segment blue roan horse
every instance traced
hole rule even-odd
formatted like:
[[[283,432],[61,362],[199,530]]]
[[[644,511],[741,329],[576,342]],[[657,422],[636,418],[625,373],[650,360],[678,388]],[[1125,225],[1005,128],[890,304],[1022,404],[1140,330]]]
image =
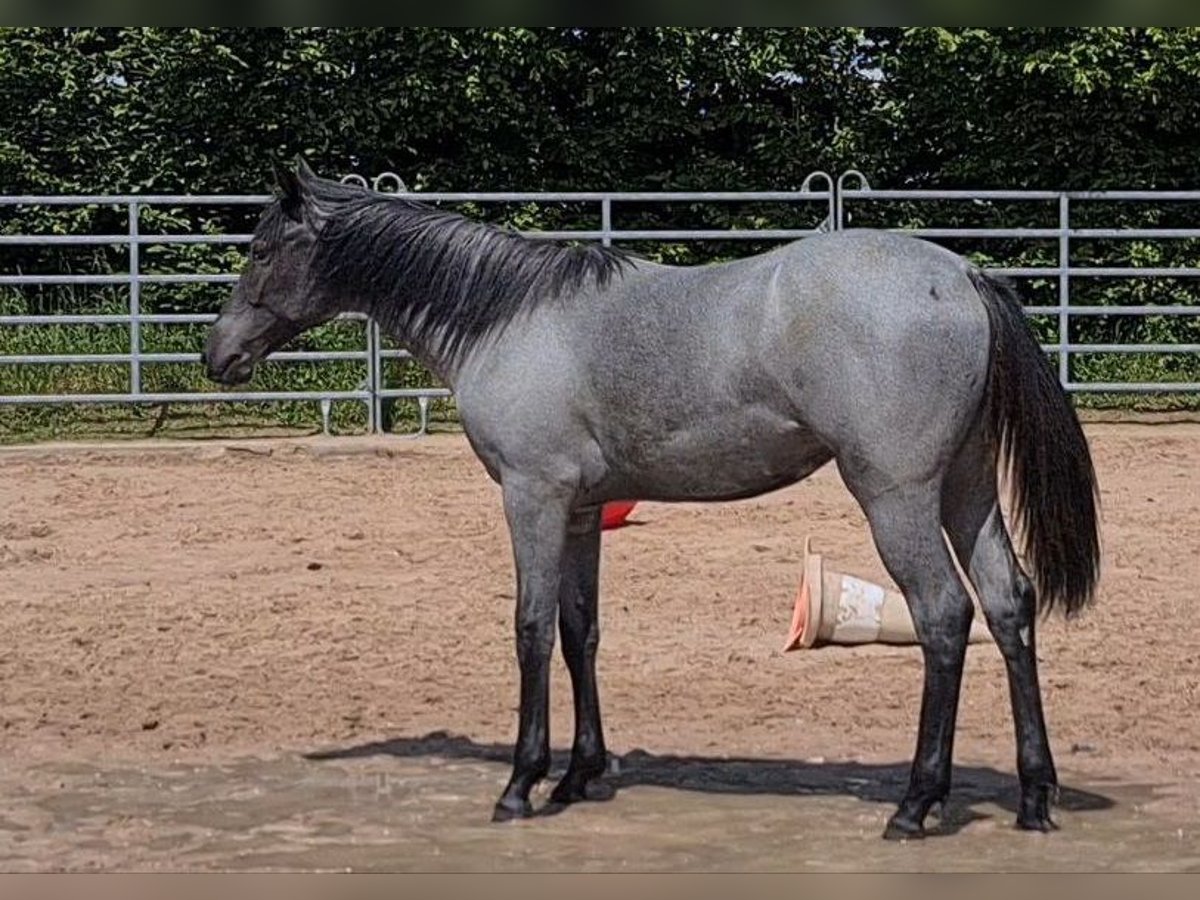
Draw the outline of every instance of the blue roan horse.
[[[751,497],[798,482],[832,459],[865,514],[881,559],[908,601],[923,651],[925,672],[917,742],[907,791],[887,826],[886,837],[920,837],[927,814],[950,791],[953,733],[973,602],[955,569],[953,552],[971,581],[1008,668],[1020,783],[1019,828],[1049,830],[1056,775],[1045,727],[1036,667],[1034,619],[1055,607],[1073,615],[1092,599],[1099,573],[1096,482],[1086,438],[1012,291],[956,254],[912,237],[866,229],[815,235],[739,261],[694,267],[661,266],[597,246],[580,247],[531,239],[420,203],[316,177],[301,160],[298,170],[279,173],[281,196],[266,208],[251,243],[249,263],[206,341],[209,377],[227,385],[246,382],[259,361],[298,334],[347,310],[370,314],[454,390],[464,432],[487,471],[501,487],[517,576],[516,649],[521,673],[519,723],[512,776],[495,808],[496,819],[531,815],[530,789],[549,772],[548,689],[556,620],[573,686],[576,728],[570,766],[552,794],[554,805],[581,800],[607,763],[595,674],[601,505],[607,500],[714,501]],[[1032,580],[1018,564],[998,503],[998,474],[1006,474]]]

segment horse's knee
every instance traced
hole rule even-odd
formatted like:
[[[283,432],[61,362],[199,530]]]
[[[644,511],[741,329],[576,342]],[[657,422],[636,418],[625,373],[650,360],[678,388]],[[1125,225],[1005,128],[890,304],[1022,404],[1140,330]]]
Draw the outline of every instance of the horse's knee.
[[[539,618],[523,618],[517,622],[516,631],[517,654],[519,663],[522,667],[534,663],[547,661],[552,653],[555,639],[553,622],[546,623]]]

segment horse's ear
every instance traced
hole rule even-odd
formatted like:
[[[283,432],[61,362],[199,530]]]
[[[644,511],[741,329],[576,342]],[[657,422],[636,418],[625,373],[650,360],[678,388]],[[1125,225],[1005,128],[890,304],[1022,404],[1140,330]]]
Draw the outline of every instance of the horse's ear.
[[[273,164],[275,179],[281,193],[281,207],[286,215],[298,223],[303,222],[304,218],[304,188],[298,175],[290,169]]]
[[[303,155],[297,155],[296,161],[297,167],[297,173],[301,181],[312,183],[319,178],[309,165]]]

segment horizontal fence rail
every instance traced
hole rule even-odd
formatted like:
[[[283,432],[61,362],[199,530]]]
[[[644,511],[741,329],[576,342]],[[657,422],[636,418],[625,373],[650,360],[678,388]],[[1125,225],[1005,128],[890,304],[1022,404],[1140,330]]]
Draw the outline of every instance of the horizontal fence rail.
[[[1053,284],[1054,302],[1029,302],[1026,313],[1054,323],[1055,339],[1042,344],[1055,359],[1063,386],[1075,393],[1131,394],[1200,392],[1200,380],[1119,381],[1075,378],[1075,361],[1096,354],[1197,354],[1200,342],[1078,340],[1073,329],[1084,321],[1149,316],[1182,322],[1200,315],[1200,305],[1177,301],[1175,281],[1200,277],[1200,266],[1090,264],[1085,248],[1106,242],[1116,244],[1200,241],[1200,226],[1106,227],[1088,208],[1197,203],[1200,191],[1159,191],[875,190],[860,173],[850,171],[836,179],[815,171],[798,191],[737,192],[421,192],[422,201],[441,204],[510,204],[577,207],[581,228],[521,231],[532,238],[647,244],[702,242],[778,242],[866,224],[978,249],[994,244],[1039,249],[1036,264],[990,264],[989,269],[1012,278]],[[215,312],[154,312],[147,308],[145,290],[161,286],[228,285],[237,280],[237,271],[162,271],[152,260],[155,249],[209,247],[230,249],[247,244],[252,236],[244,231],[183,233],[145,230],[148,213],[182,210],[258,207],[272,199],[266,195],[0,195],[0,231],[22,211],[55,215],[71,209],[103,209],[123,225],[97,233],[35,233],[13,228],[0,235],[0,254],[19,261],[0,268],[0,290],[123,288],[121,312],[9,312],[0,306],[0,366],[122,366],[127,372],[127,388],[109,393],[0,393],[0,405],[63,404],[140,404],[311,401],[321,404],[326,423],[331,403],[363,403],[369,430],[381,430],[385,401],[416,401],[423,433],[431,401],[453,396],[445,386],[410,388],[388,384],[386,363],[412,359],[406,350],[387,346],[377,324],[355,315],[340,317],[361,329],[352,350],[286,350],[272,355],[270,365],[360,363],[365,374],[354,389],[158,391],[146,388],[146,367],[199,364],[199,351],[162,352],[145,350],[147,330],[207,325],[216,320]],[[746,228],[618,227],[621,212],[635,205],[667,212],[670,204],[704,205],[781,203],[788,212]],[[12,352],[14,329],[54,327],[126,328],[128,347],[118,352]],[[21,250],[42,247],[120,255],[120,269],[100,272],[25,272],[20,262]],[[1072,302],[1072,286],[1107,280],[1143,286],[1112,303]],[[957,206],[1003,219],[1007,208],[1021,208],[1021,224],[943,224],[926,220]],[[903,208],[902,221],[889,221],[889,209]]]

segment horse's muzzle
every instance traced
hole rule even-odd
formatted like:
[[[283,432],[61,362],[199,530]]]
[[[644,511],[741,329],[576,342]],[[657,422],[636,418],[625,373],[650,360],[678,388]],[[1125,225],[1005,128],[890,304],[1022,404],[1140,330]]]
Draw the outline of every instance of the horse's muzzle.
[[[233,354],[225,354],[221,356],[216,356],[206,349],[201,355],[201,362],[205,365],[207,377],[213,381],[228,386],[233,386],[243,384],[249,381],[253,373],[254,363],[250,353],[243,351]]]

